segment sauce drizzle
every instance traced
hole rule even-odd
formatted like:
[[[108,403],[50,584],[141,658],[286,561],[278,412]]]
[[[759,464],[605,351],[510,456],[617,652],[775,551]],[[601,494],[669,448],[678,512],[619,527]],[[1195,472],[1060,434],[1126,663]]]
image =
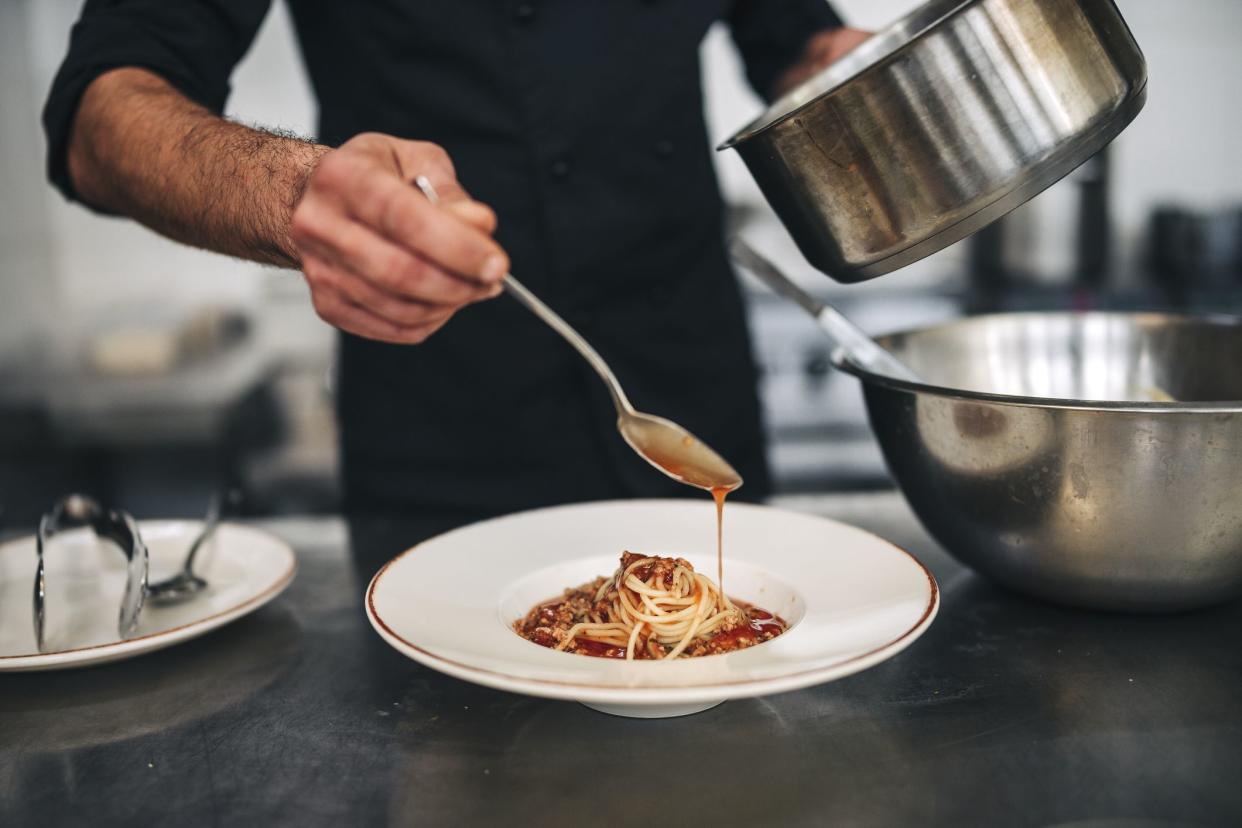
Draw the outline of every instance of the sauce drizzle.
[[[726,497],[732,489],[723,487],[716,487],[710,490],[716,506],[717,540],[717,585],[722,595],[728,601],[723,580],[723,510]]]

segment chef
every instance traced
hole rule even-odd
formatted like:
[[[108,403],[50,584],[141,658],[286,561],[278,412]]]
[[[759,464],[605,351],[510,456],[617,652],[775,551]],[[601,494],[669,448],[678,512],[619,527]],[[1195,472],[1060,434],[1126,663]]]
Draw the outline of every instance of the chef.
[[[261,0],[87,0],[45,106],[49,177],[66,196],[102,213],[127,216],[174,240],[253,261],[301,270],[318,316],[340,329],[338,405],[347,512],[434,516],[445,525],[542,505],[594,499],[691,493],[646,465],[620,440],[607,391],[577,354],[518,303],[500,295],[500,278],[509,270],[578,328],[610,362],[636,406],[680,422],[727,458],[747,480],[739,496],[759,498],[768,490],[754,368],[739,291],[723,248],[721,206],[705,128],[698,48],[709,25],[726,21],[756,89],[769,98],[851,49],[867,35],[844,27],[823,0],[376,0],[349,2],[288,1],[319,108],[319,137],[311,140],[224,119],[231,72],[249,47],[270,4]],[[410,182],[426,174],[443,198],[434,206]]]

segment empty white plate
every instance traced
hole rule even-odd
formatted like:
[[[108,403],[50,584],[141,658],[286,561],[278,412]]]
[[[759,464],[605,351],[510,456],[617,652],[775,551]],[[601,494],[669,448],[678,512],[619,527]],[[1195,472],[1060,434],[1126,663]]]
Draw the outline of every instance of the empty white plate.
[[[45,551],[46,597],[45,653],[37,651],[32,620],[32,600],[36,555],[33,535],[0,544],[0,671],[62,669],[131,657],[198,636],[257,609],[278,595],[291,582],[297,566],[292,548],[277,538],[253,527],[224,523],[198,553],[194,570],[210,584],[193,599],[171,606],[145,605],[135,634],[122,641],[118,634],[117,619],[125,578],[126,559],[111,543],[98,540],[88,528],[57,533]],[[202,527],[201,521],[159,521],[139,521],[140,532],[149,549],[149,582],[154,582],[179,572],[190,545]]]
[[[605,712],[638,717],[663,717],[698,712],[728,699],[783,692],[826,682],[867,668],[900,652],[928,627],[939,608],[938,588],[932,575],[911,554],[863,530],[820,517],[749,504],[727,504],[725,511],[725,590],[730,595],[781,615],[792,627],[778,638],[739,652],[667,662],[622,661],[554,651],[520,638],[510,626],[533,606],[599,575],[611,575],[623,550],[684,558],[714,579],[716,571],[714,505],[707,499],[617,501],[554,507],[494,519],[449,532],[408,550],[381,569],[368,588],[366,610],[373,626],[392,647],[428,667],[471,682],[516,693],[578,701]]]

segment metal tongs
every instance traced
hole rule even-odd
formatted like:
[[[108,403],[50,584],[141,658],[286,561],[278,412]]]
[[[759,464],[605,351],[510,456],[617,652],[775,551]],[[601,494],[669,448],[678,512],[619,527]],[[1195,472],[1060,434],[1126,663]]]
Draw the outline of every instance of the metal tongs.
[[[74,494],[56,503],[42,518],[38,529],[36,546],[38,559],[33,598],[33,617],[36,641],[39,652],[44,652],[45,600],[46,592],[44,556],[48,541],[59,531],[88,525],[99,538],[108,540],[116,545],[128,560],[127,579],[118,618],[118,633],[121,639],[128,638],[135,631],[146,594],[149,556],[134,519],[125,511],[106,509],[90,497]]]

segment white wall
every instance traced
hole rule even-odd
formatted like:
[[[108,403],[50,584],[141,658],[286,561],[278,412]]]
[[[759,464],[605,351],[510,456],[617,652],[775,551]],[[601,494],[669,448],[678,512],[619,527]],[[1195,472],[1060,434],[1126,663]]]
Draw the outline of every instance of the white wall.
[[[1147,209],[1157,201],[1175,201],[1196,207],[1211,208],[1242,201],[1242,139],[1242,47],[1242,3],[1237,0],[1124,0],[1119,4],[1149,62],[1149,104],[1135,122],[1117,141],[1114,207],[1124,240],[1132,241],[1142,228]]]
[[[252,305],[258,300],[264,286],[260,266],[192,249],[167,241],[129,221],[99,217],[67,202],[42,182],[43,142],[39,132],[36,143],[25,142],[18,161],[6,143],[2,164],[36,169],[40,181],[32,196],[44,219],[51,246],[50,279],[64,329],[90,328],[116,320],[130,321],[136,316],[174,318],[203,303]],[[314,109],[310,90],[297,54],[285,5],[276,3],[249,55],[237,70],[228,113],[243,120],[287,128],[306,135],[313,131]],[[80,8],[77,0],[22,0],[30,45],[30,119],[7,118],[38,130],[37,114],[66,46],[68,31]],[[2,289],[7,300],[10,281],[28,280],[30,275],[13,274],[17,270],[7,244],[0,264],[6,277]],[[289,271],[284,278],[298,280],[298,274]]]
[[[25,4],[0,3],[0,111],[8,114],[0,119],[0,370],[8,360],[21,358],[23,349],[46,324],[57,294],[52,283],[53,261],[53,240],[44,198],[41,168],[34,160],[41,145],[38,123],[28,115],[36,111],[37,103],[26,40],[27,20]]]

